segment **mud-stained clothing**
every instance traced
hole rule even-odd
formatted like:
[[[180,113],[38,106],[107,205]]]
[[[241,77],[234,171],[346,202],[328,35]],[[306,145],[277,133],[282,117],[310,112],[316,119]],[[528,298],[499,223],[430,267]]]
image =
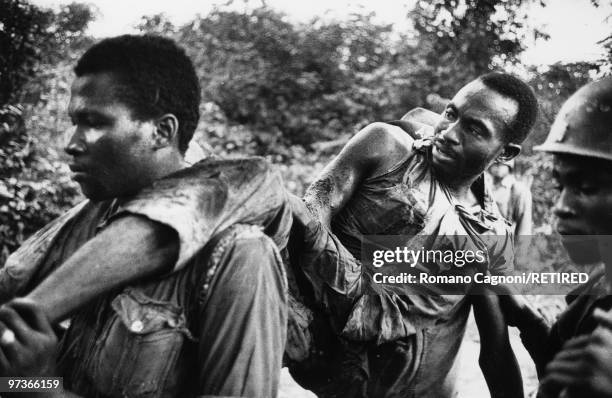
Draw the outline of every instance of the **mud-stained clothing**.
[[[462,304],[473,285],[449,285],[448,291],[436,289],[435,294],[421,294],[427,287],[408,284],[396,286],[374,284],[371,276],[373,269],[362,265],[358,259],[361,254],[361,239],[367,235],[405,235],[414,238],[406,244],[416,250],[426,249],[483,250],[487,261],[462,267],[440,261],[416,264],[415,269],[435,275],[473,275],[476,271],[491,274],[507,274],[513,266],[512,238],[506,223],[499,215],[482,179],[472,187],[481,205],[471,210],[456,203],[446,188],[436,179],[430,164],[430,147],[416,140],[412,155],[384,174],[365,180],[332,222],[332,232],[326,231],[325,227],[313,220],[307,226],[306,251],[299,255],[302,268],[313,283],[317,299],[324,304],[334,299],[328,292],[355,299],[342,332],[344,336],[356,341],[375,341],[381,343],[414,334],[418,328],[426,327],[442,320],[447,320],[455,307]]]
[[[362,238],[367,235],[405,235],[414,237],[406,245],[416,249],[483,250],[486,254],[486,262],[460,267],[441,262],[417,264],[416,269],[435,275],[507,274],[513,266],[513,252],[512,237],[507,224],[500,216],[482,178],[472,187],[480,206],[468,209],[454,201],[447,188],[436,179],[430,160],[431,152],[428,139],[415,141],[411,155],[383,174],[366,179],[332,221],[332,232],[313,219],[305,227],[304,245],[297,253],[299,265],[312,285],[312,298],[330,314],[332,329],[329,335],[340,334],[343,340],[332,344],[336,353],[318,361],[316,348],[310,358],[290,368],[295,377],[324,396],[343,396],[341,390],[334,391],[334,382],[325,381],[324,374],[339,374],[335,384],[355,387],[354,396],[399,397],[449,397],[454,394],[456,359],[464,332],[470,306],[468,296],[472,285],[453,285],[432,290],[427,286],[375,284],[372,275],[375,270],[360,262]],[[321,369],[321,378],[308,377],[307,373]]]
[[[58,365],[66,388],[85,397],[205,397],[226,396],[273,397],[277,392],[287,323],[287,288],[285,272],[276,243],[259,228],[236,223],[242,221],[266,226],[267,233],[277,238],[281,245],[287,239],[289,223],[284,205],[284,192],[278,175],[270,170],[262,159],[243,159],[239,161],[207,161],[158,181],[135,197],[120,204],[115,200],[83,203],[37,233],[15,253],[0,272],[0,287],[3,297],[26,293],[112,220],[127,214],[144,216],[176,229],[180,242],[180,253],[173,272],[163,276],[137,282],[95,300],[72,315],[70,327],[60,341]],[[258,209],[242,206],[253,195],[266,200],[257,203]]]

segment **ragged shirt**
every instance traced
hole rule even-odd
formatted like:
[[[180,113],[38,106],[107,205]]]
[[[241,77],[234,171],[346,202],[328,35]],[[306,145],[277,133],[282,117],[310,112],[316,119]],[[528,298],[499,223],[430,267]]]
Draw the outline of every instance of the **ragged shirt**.
[[[414,141],[414,149],[408,157],[383,174],[366,179],[332,221],[332,232],[356,259],[361,258],[361,240],[368,235],[403,235],[417,237],[412,242],[418,243],[415,249],[433,249],[450,246],[455,250],[483,250],[486,254],[487,262],[478,266],[466,266],[461,268],[446,264],[418,263],[416,268],[434,275],[473,275],[477,272],[500,275],[508,273],[513,268],[513,245],[509,227],[499,214],[483,178],[478,179],[472,188],[480,203],[479,207],[470,210],[456,203],[445,186],[436,179],[431,163],[431,145],[427,139]],[[343,332],[347,337],[358,340],[392,341],[441,320],[448,320],[451,315],[466,312],[458,310],[457,306],[466,305],[465,295],[471,291],[472,285],[451,285],[430,291],[428,286],[416,286],[412,284],[392,285],[380,285],[373,283],[371,274],[376,270],[365,266],[354,270],[366,273],[366,282],[360,297],[355,304]]]
[[[309,331],[298,334],[288,353],[298,364],[293,372],[297,380],[306,380],[313,389],[327,394],[330,389],[337,389],[330,396],[342,396],[342,389],[354,388],[366,391],[366,396],[454,397],[457,371],[457,358],[470,310],[469,294],[473,286],[468,284],[438,286],[435,290],[426,284],[376,284],[373,280],[374,269],[367,260],[360,262],[362,240],[377,235],[405,236],[413,239],[405,243],[413,249],[450,248],[454,250],[483,250],[486,254],[486,261],[459,267],[441,261],[418,263],[415,268],[431,275],[505,274],[513,267],[512,238],[508,225],[500,216],[482,178],[471,187],[480,205],[469,209],[456,203],[446,187],[437,179],[431,165],[431,147],[428,139],[417,139],[409,156],[384,173],[362,180],[352,196],[332,220],[331,231],[313,217],[293,217],[303,225],[302,243],[295,252],[296,261],[312,287],[313,301],[325,309],[334,332],[351,342],[350,349],[326,357],[324,352],[336,350],[340,343],[317,338],[317,311],[310,320],[303,316],[294,322]],[[326,365],[335,358],[346,358],[341,364]],[[308,376],[320,368],[326,370],[317,377]]]

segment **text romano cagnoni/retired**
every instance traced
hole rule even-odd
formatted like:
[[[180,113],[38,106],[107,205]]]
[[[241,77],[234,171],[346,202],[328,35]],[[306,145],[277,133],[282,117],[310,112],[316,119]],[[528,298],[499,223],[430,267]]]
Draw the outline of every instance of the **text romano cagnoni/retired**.
[[[415,283],[424,284],[471,284],[471,283],[492,285],[505,284],[533,284],[531,283],[545,284],[572,283],[570,284],[585,283],[588,279],[588,274],[584,273],[523,273],[515,275],[490,275],[482,273],[475,273],[473,277],[469,275],[432,275],[421,271],[418,275],[406,273],[402,273],[390,275],[386,275],[382,273],[374,273],[373,277],[374,283],[393,284],[411,284]]]

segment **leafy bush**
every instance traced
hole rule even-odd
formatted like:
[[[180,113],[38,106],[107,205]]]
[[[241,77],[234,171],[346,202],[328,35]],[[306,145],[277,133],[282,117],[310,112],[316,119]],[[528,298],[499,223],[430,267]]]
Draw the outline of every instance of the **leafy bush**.
[[[68,97],[68,70],[66,66],[74,60],[81,47],[88,46],[92,41],[82,33],[95,14],[89,5],[74,3],[61,7],[57,12],[40,8],[22,0],[0,0],[0,86],[0,199],[0,264],[3,264],[8,254],[19,246],[23,240],[74,204],[79,197],[76,185],[72,182],[57,150],[61,145],[61,133],[66,127],[65,105]],[[21,102],[25,107],[7,105]],[[24,124],[24,114],[33,116],[26,118],[28,122]]]
[[[40,228],[74,204],[74,199],[77,195],[77,188],[66,173],[59,172],[62,166],[57,162],[50,162],[35,149],[40,142],[35,137],[28,134],[20,114],[13,111],[8,107],[4,107],[0,112],[0,161],[3,165],[0,174],[0,263],[4,263],[8,254],[19,246],[23,239]]]

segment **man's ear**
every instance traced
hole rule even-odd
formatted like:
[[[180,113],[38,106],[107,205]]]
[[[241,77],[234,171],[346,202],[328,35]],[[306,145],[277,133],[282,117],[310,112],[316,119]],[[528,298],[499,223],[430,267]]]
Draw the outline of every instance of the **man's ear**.
[[[155,123],[155,127],[154,138],[155,142],[154,149],[158,149],[169,146],[174,144],[175,138],[177,137],[179,124],[178,120],[176,116],[172,114],[165,114],[156,119]]]
[[[511,160],[517,156],[518,156],[521,150],[521,146],[517,144],[510,143],[505,145],[502,152],[498,157],[496,161],[503,163]]]

